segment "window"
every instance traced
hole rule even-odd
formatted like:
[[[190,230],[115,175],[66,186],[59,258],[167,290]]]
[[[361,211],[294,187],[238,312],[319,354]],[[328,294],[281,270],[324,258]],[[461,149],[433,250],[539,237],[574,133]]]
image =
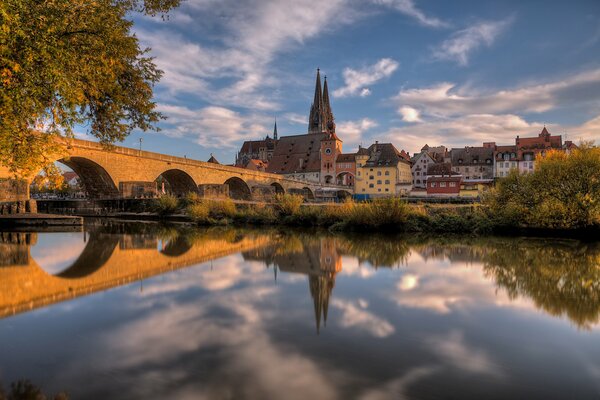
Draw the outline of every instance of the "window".
[[[358,176],[361,176],[361,172],[359,170],[357,173]]]
[[[373,170],[371,167],[370,169],[371,173]]]
[[[385,184],[390,184],[390,180],[385,180]]]
[[[390,173],[387,169],[385,172],[386,177],[387,176],[391,175],[390,174]]]
[[[419,184],[422,182],[419,180],[415,181]]]
[[[373,180],[374,178],[374,176],[372,175],[368,177],[370,178],[368,179]]]
[[[513,161],[511,164],[512,164],[511,167],[514,168],[516,167],[516,162]]]
[[[440,182],[440,187],[446,187],[446,182]]]
[[[379,187],[378,192],[381,192],[381,189]]]
[[[420,172],[416,172],[416,174],[417,176],[420,176]],[[388,174],[386,173],[387,176]],[[387,172],[387,171],[386,171]]]
[[[387,192],[389,192],[389,189],[387,188],[384,190]]]
[[[372,184],[369,184],[369,188],[374,188],[374,184],[370,183]]]
[[[469,167],[465,167],[465,172],[468,173],[469,171]]]
[[[381,176],[381,171],[377,171],[377,176]]]
[[[456,187],[456,182],[449,182],[449,187]]]
[[[381,180],[377,180],[377,184],[381,184],[383,182]]]

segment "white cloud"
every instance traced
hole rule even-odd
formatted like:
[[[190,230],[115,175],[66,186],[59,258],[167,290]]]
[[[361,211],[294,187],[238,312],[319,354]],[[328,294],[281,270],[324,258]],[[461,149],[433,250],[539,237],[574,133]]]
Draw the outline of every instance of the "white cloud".
[[[394,326],[384,319],[366,310],[369,304],[364,301],[353,302],[348,300],[334,299],[331,303],[333,307],[338,308],[343,313],[340,317],[340,326],[347,328],[353,327],[365,331],[375,337],[382,338],[389,336],[395,332]]]
[[[491,46],[499,35],[512,23],[513,18],[509,18],[499,21],[490,21],[480,22],[465,29],[460,30],[456,32],[448,39],[441,43],[441,45],[433,50],[433,57],[440,60],[450,60],[455,61],[460,65],[467,65],[470,53],[483,46]]]
[[[371,0],[376,4],[383,5],[394,9],[406,15],[416,19],[419,23],[425,26],[437,28],[448,27],[449,25],[448,23],[434,17],[430,17],[426,16],[423,12],[416,7],[413,0]]]
[[[371,85],[382,79],[389,77],[398,68],[399,63],[392,59],[388,58],[382,58],[374,64],[358,70],[347,68],[344,69],[343,74],[345,86],[335,90],[333,93],[335,97],[343,97],[359,95],[364,97],[369,95],[371,92],[367,86]]]
[[[465,342],[463,333],[455,331],[446,336],[435,336],[431,337],[426,340],[429,344],[438,354],[455,368],[458,368],[474,374],[479,374],[490,375],[496,377],[502,377],[503,373],[497,364],[493,362],[488,354],[482,350],[468,347]]]
[[[220,32],[217,38],[206,35],[210,38],[201,44],[177,34],[169,29],[135,30],[143,44],[151,47],[157,64],[165,73],[159,88],[172,96],[178,94],[196,95],[214,104],[226,106],[237,106],[255,109],[270,110],[279,108],[272,98],[272,94],[264,91],[278,84],[276,66],[271,65],[276,55],[303,43],[327,29],[332,29],[328,22],[335,16],[337,27],[352,20],[356,14],[347,6],[348,0],[333,0],[322,2],[316,7],[313,0],[254,1],[242,2],[235,0],[218,1],[192,1],[183,5],[177,12],[177,20],[182,21],[194,19],[197,29],[206,28],[207,32]],[[223,87],[212,84],[217,79],[230,82]]]
[[[236,112],[227,108],[215,106],[210,106],[194,110],[186,107],[166,104],[158,104],[157,109],[169,118],[163,129],[164,134],[175,137],[192,137],[199,144],[205,147],[220,148],[235,148],[240,141],[264,136],[266,132],[270,132],[268,126],[273,122],[267,117],[261,117],[253,115],[243,116]]]
[[[412,107],[406,106],[401,106],[398,111],[402,115],[402,119],[407,122],[419,122],[421,121],[420,116],[420,114],[418,110]]]
[[[355,121],[347,121],[339,123],[336,127],[336,131],[343,140],[347,150],[356,146],[362,141],[363,135],[365,132],[377,126],[378,126],[377,122],[371,119],[367,118],[363,118]]]
[[[297,113],[286,113],[285,115],[284,113],[284,118],[288,121],[295,124],[306,125],[308,124],[308,119],[306,115],[302,115]]]

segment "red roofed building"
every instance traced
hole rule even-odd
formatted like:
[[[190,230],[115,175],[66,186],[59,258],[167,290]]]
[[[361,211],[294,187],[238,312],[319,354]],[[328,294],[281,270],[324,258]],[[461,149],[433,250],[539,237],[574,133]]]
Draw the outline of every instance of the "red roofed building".
[[[427,185],[426,189],[428,195],[458,196],[460,194],[462,179],[462,175],[446,175],[442,176],[428,176],[427,181]]]

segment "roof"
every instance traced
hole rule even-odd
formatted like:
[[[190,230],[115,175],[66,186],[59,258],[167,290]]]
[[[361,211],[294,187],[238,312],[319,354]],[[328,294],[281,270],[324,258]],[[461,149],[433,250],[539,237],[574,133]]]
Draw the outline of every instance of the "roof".
[[[320,172],[321,168],[320,155],[320,140],[329,135],[325,133],[317,133],[313,134],[308,134],[282,137],[280,138],[267,168],[267,172],[284,174],[308,172]]]
[[[357,152],[354,154],[359,155],[364,155],[369,156],[370,154],[369,150],[368,149],[361,146],[359,146],[359,148]]]
[[[533,149],[562,148],[562,139],[561,135],[551,135],[545,126],[537,137],[533,137],[521,138],[517,135],[516,142],[516,146],[520,149]]]
[[[345,154],[339,154],[337,157],[336,162],[354,162],[355,160],[355,154],[353,153],[349,153]]]
[[[215,157],[211,154],[211,156],[207,161],[207,162],[216,164],[220,164]]]
[[[452,165],[479,165],[491,163],[493,161],[494,153],[494,149],[486,147],[466,147],[464,148],[453,148],[451,151],[451,161]]]
[[[443,181],[445,182],[452,181],[459,182],[463,179],[462,175],[453,175],[451,176],[432,176],[427,178],[427,182],[439,182]]]
[[[265,148],[268,150],[273,150],[277,144],[278,140],[273,139],[267,136],[267,138],[263,140],[257,140],[245,141],[240,149],[240,153],[248,153],[257,152],[261,148]]]
[[[428,176],[443,175],[458,175],[458,173],[454,171],[452,171],[450,163],[437,163],[435,164],[430,164],[427,169],[427,174]]]
[[[373,167],[384,166],[396,166],[400,162],[410,163],[410,159],[406,153],[403,154],[395,148],[394,144],[388,143],[374,143],[369,148],[370,158],[366,161],[365,166]]]
[[[72,171],[64,171],[62,175],[64,179],[66,182],[70,181],[74,178],[78,178],[78,174]]]

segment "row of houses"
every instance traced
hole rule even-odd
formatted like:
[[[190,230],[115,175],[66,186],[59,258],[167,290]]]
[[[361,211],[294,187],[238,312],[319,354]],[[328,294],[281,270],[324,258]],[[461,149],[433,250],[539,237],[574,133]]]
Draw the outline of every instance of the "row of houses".
[[[272,136],[267,135],[264,139],[245,141],[236,156],[235,166],[280,174],[321,184],[333,190],[340,186],[346,187],[358,198],[411,195],[420,196],[477,195],[498,178],[504,177],[513,169],[526,173],[534,170],[536,156],[551,150],[569,151],[575,146],[570,140],[563,143],[561,135],[551,135],[545,126],[538,136],[521,138],[517,135],[514,145],[498,145],[494,142],[487,142],[479,146],[449,149],[444,146],[431,147],[427,145],[411,157],[407,151],[397,149],[392,143],[374,143],[366,147],[359,146],[356,152],[344,153],[342,141],[336,132],[336,126],[330,102],[326,76],[322,88],[319,69],[317,72],[314,97],[310,110],[307,134],[278,137],[276,121]]]

